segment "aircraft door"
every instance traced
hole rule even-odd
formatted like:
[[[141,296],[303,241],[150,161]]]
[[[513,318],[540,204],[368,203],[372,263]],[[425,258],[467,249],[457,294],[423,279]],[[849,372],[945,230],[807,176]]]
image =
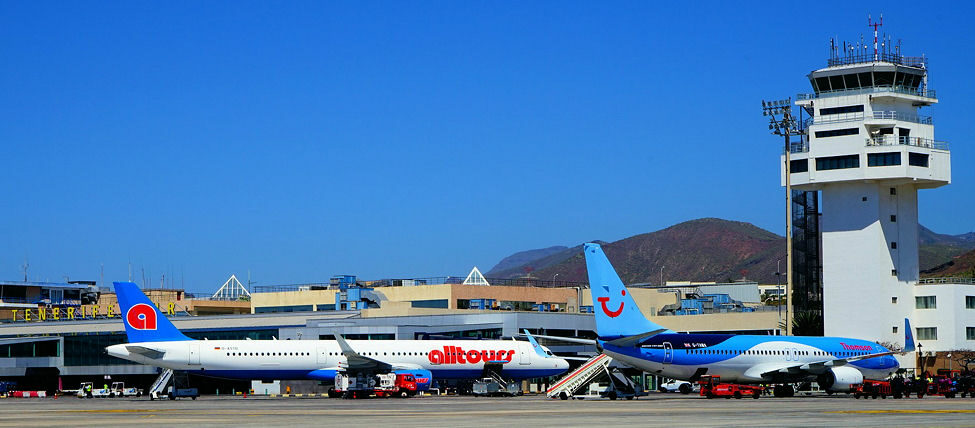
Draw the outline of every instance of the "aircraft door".
[[[317,362],[320,367],[329,367],[328,362],[328,351],[326,347],[320,344],[317,348]]]
[[[664,350],[664,354],[663,363],[667,364],[672,363],[673,359],[673,348],[671,342],[663,342]]]
[[[197,343],[190,343],[189,346],[188,360],[188,364],[193,365],[201,365],[200,358],[200,345]]]
[[[518,349],[520,356],[519,363],[522,365],[527,365],[531,364],[531,356],[534,352],[530,345],[528,346],[519,345]],[[524,344],[529,344],[526,342],[518,342]]]

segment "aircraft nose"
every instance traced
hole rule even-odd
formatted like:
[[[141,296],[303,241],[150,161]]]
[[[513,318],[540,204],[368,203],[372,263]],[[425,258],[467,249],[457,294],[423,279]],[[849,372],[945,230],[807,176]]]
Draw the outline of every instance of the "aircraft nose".
[[[563,359],[560,358],[556,363],[556,367],[561,370],[566,370],[569,368],[569,364],[567,360]]]

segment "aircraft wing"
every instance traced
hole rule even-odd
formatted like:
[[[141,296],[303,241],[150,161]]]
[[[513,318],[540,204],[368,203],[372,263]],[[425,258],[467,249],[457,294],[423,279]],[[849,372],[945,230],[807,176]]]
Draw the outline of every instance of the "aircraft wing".
[[[913,335],[909,320],[905,318],[905,347],[900,351],[891,351],[841,358],[837,358],[810,363],[794,364],[780,364],[776,367],[771,367],[765,364],[753,367],[745,372],[745,376],[749,377],[758,376],[766,379],[778,376],[817,375],[824,373],[831,368],[845,365],[851,362],[875,358],[897,354],[904,354],[915,350],[915,344],[913,339]]]
[[[343,368],[349,371],[389,371],[395,368],[393,365],[383,361],[362,355],[355,351],[343,337],[338,334],[334,334],[336,340],[339,345],[341,350],[347,361]]]
[[[556,336],[552,336],[533,334],[532,336],[536,338],[544,338],[544,339],[561,341],[571,343],[576,343],[590,345],[598,345],[597,341],[593,339],[589,339],[575,338]]]
[[[838,358],[809,363],[793,364],[785,364],[771,365],[765,364],[753,367],[745,372],[745,377],[757,377],[767,379],[783,376],[819,375],[832,368],[846,365],[851,362],[881,357],[901,353],[891,351],[887,352],[852,357]]]
[[[152,348],[140,345],[126,345],[125,347],[128,352],[144,356],[151,359],[158,359],[162,357],[165,353],[165,351]]]

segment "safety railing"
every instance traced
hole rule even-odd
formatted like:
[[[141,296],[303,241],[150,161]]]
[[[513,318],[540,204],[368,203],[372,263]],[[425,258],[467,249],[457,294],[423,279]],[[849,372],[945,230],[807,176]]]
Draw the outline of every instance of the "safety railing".
[[[804,121],[804,126],[808,128],[808,126],[813,125],[827,124],[844,122],[855,121],[862,121],[865,117],[863,113],[857,112],[859,113],[850,113],[836,114],[821,116],[817,116],[809,118]]]
[[[914,57],[882,52],[875,53],[869,52],[854,54],[838,55],[832,58],[828,59],[828,66],[830,67],[862,63],[883,62],[906,66],[916,68],[926,68],[927,62],[927,58],[923,57]]]
[[[873,119],[898,120],[930,125],[934,123],[932,117],[893,111],[873,111],[872,114]]]
[[[944,284],[958,284],[975,285],[975,278],[967,278],[945,277],[940,277],[938,278],[929,278],[919,279],[917,283],[919,285]]]
[[[811,93],[797,94],[797,100],[804,100],[835,96],[842,96],[864,94],[887,93],[894,93],[917,96],[926,98],[937,99],[936,91],[932,89],[907,87],[903,86],[873,86],[869,87],[822,91],[815,93]]]
[[[930,139],[918,137],[887,135],[878,135],[866,139],[867,146],[886,146],[903,145],[949,151],[949,146],[947,142],[937,141]]]

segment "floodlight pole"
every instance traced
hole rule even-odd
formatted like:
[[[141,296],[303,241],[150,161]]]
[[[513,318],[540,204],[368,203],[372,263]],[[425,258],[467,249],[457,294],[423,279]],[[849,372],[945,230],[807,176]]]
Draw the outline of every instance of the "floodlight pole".
[[[793,289],[793,233],[792,220],[791,179],[790,145],[791,127],[789,124],[791,121],[791,114],[787,111],[783,119],[787,124],[785,133],[785,182],[786,186],[787,244],[786,299],[786,335],[790,336],[792,321],[791,315],[795,312],[790,310],[792,303],[791,293]]]
[[[786,190],[786,213],[787,219],[786,223],[787,253],[786,288],[785,292],[786,300],[786,336],[791,334],[792,317],[794,316],[794,311],[789,311],[793,300],[791,296],[793,281],[793,250],[791,180],[791,136],[794,132],[799,136],[799,129],[791,113],[792,102],[790,97],[789,99],[769,102],[763,101],[763,114],[770,117],[770,129],[774,135],[784,135],[785,184]],[[774,115],[782,113],[782,119],[778,121]]]

